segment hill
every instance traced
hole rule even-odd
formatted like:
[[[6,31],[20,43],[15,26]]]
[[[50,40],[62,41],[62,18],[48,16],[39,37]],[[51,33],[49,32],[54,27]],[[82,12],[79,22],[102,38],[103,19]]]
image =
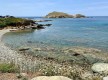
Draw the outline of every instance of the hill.
[[[71,15],[67,14],[68,13],[59,12],[53,11],[55,12],[52,12],[45,16],[47,18],[73,18],[75,16]]]
[[[45,16],[45,18],[84,18],[85,16],[81,14],[71,15],[63,12],[59,12],[53,11],[55,12],[52,12]]]
[[[26,26],[32,24],[32,25],[35,24],[35,21],[21,18],[11,17],[12,16],[8,17],[1,16],[0,19],[0,28],[9,27],[7,26],[15,27],[22,26]]]

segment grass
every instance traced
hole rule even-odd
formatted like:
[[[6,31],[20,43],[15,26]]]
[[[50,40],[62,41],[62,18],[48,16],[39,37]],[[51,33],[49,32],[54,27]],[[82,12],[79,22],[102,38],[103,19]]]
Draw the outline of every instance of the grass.
[[[12,63],[9,64],[3,63],[4,64],[0,64],[0,72],[3,73],[14,73],[19,72],[19,69]]]

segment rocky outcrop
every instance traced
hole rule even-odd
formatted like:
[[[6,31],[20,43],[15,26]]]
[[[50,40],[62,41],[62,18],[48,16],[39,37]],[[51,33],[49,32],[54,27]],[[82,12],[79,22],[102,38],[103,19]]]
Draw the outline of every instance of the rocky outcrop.
[[[45,16],[45,18],[84,18],[85,16],[81,14],[76,14],[75,16],[65,13],[61,12],[57,12],[56,11],[52,12]]]
[[[73,17],[76,18],[84,18],[87,17],[81,14],[77,14]]]
[[[99,62],[103,62],[107,60],[107,58],[104,58],[108,55],[104,54],[105,55],[101,54],[101,50],[96,49],[92,48],[76,47],[72,47],[74,48],[70,48],[64,49],[63,48],[62,53],[66,53],[65,54],[73,56],[74,57],[70,60],[73,60],[77,62],[79,61],[80,62],[84,61],[83,62],[83,63],[88,62],[86,63],[93,64]]]
[[[45,18],[73,18],[75,16],[71,15],[67,14],[68,13],[59,12],[53,11],[55,12],[52,12],[45,16]]]

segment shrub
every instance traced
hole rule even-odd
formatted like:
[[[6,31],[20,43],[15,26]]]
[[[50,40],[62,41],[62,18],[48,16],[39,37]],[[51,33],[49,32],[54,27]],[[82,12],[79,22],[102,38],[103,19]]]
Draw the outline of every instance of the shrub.
[[[18,18],[12,17],[8,17],[10,18],[0,18],[0,28],[4,28],[10,26],[12,27],[25,26],[32,24],[32,25],[35,24],[35,21],[26,19]]]
[[[23,78],[20,80],[29,80],[27,78]]]
[[[3,63],[5,64],[0,64],[0,72],[4,73],[9,72],[7,73],[12,73],[19,72],[19,70],[15,65],[11,63],[12,64],[7,64]]]

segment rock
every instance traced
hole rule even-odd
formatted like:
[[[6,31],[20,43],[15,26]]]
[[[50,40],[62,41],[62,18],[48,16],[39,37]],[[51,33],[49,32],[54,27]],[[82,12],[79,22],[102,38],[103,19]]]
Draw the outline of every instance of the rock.
[[[93,74],[90,72],[84,72],[81,76],[82,79],[87,80],[85,79],[89,80],[87,78],[92,78]],[[89,79],[91,80],[93,79]]]
[[[108,80],[108,75],[107,77],[103,77],[103,80]]]
[[[85,16],[81,14],[77,14],[73,17],[76,18],[85,18]]]
[[[83,55],[85,59],[86,57],[87,62],[89,62],[89,64],[93,64],[99,62],[104,62],[104,61],[98,58],[94,57],[93,56],[89,54],[84,54],[86,55]]]
[[[31,49],[27,47],[24,48],[20,48],[19,51],[25,51]]]
[[[37,22],[46,22],[51,21],[53,20],[34,20]]]
[[[48,76],[50,77],[44,76],[38,76],[40,77],[36,77],[30,80],[73,80],[68,78],[67,77],[61,76]]]
[[[76,47],[74,48],[63,49],[63,52],[66,53],[75,53],[82,54],[93,53],[91,54],[95,53],[98,53],[102,51],[94,48],[86,48],[80,47]]]
[[[16,75],[18,79],[19,77],[19,79],[22,78],[27,77],[29,76],[25,73],[20,73]]]
[[[104,73],[108,73],[108,63],[97,63],[93,64],[92,68],[91,68],[93,72],[96,72],[101,74]]]
[[[50,80],[73,80],[68,78],[67,77],[61,76],[60,76],[53,76],[48,79]]]
[[[28,76],[27,73],[20,73],[21,76],[26,77]]]
[[[53,24],[38,24],[30,27],[33,29],[44,29],[45,27],[43,26],[51,26]]]
[[[75,53],[74,52],[73,56],[79,56],[81,54]]]
[[[37,51],[41,51],[43,49],[39,48],[35,48],[34,50]]]
[[[46,76],[38,76],[40,77],[36,77],[30,80],[48,80],[48,77]]]
[[[46,24],[43,26],[51,26],[53,24]]]
[[[42,27],[45,25],[41,24],[38,24],[37,27],[37,29],[44,29],[46,27]]]

